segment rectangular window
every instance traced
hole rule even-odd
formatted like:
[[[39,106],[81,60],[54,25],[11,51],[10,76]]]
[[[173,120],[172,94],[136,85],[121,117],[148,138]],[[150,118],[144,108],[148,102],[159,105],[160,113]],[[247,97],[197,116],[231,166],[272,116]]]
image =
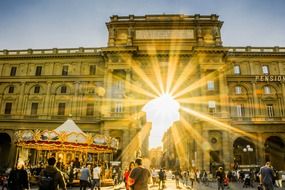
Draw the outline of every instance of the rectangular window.
[[[37,76],[41,76],[42,68],[42,66],[37,66],[36,69],[36,71],[35,75]]]
[[[262,67],[262,71],[264,75],[268,75],[269,73],[269,69],[268,65],[263,65]]]
[[[10,76],[16,76],[16,73],[17,67],[11,67]]]
[[[240,73],[240,66],[238,65],[234,65],[234,74],[236,75],[240,75],[241,71]]]
[[[94,114],[94,104],[87,104],[87,108],[86,115],[89,116],[93,116]]]
[[[117,80],[115,83],[116,90],[117,89],[122,90],[124,87],[124,81],[122,80]]]
[[[118,113],[122,113],[123,111],[123,104],[121,103],[116,103],[115,106],[115,112]]]
[[[211,91],[215,89],[214,81],[210,80],[208,81],[207,82],[207,88],[210,92]]]
[[[90,75],[95,75],[96,73],[96,65],[90,65],[89,72]]]
[[[62,76],[67,76],[68,74],[68,66],[63,66],[62,71]]]
[[[37,115],[38,109],[38,103],[32,103],[31,108],[31,115]]]
[[[216,112],[216,102],[214,101],[208,101],[208,110],[210,114],[212,114]]]
[[[61,93],[66,93],[67,91],[67,87],[66,86],[62,86],[61,89]]]
[[[269,86],[264,86],[264,94],[271,94],[271,90]]]
[[[273,105],[272,104],[268,104],[266,105],[267,115],[269,117],[274,117],[274,112]]]
[[[10,86],[8,92],[10,93],[14,93],[14,86]]]
[[[58,115],[65,115],[65,103],[59,103],[58,106]]]
[[[241,94],[242,92],[241,90],[241,86],[236,86],[235,89],[235,93],[237,94]]]
[[[36,94],[40,92],[40,86],[35,86],[34,89],[34,93]]]
[[[12,103],[11,102],[7,102],[5,105],[5,109],[4,114],[11,114],[12,108]]]
[[[244,117],[245,114],[244,109],[244,105],[242,104],[240,104],[236,106],[237,116],[238,117]]]

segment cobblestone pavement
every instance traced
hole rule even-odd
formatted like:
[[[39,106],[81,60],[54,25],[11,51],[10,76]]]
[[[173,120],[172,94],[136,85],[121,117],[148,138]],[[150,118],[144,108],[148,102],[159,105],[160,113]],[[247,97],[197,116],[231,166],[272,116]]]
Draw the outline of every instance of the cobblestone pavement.
[[[202,184],[196,183],[194,183],[193,189],[190,189],[192,188],[188,186],[184,186],[181,182],[180,185],[178,188],[176,188],[174,180],[167,180],[165,184],[166,187],[162,190],[174,190],[178,189],[183,190],[189,189],[192,190],[217,190],[217,186],[216,182],[210,182],[209,185],[206,186]],[[257,190],[257,184],[254,184],[254,187],[244,188],[242,183],[233,182],[235,183],[230,183],[229,187],[226,187],[225,190],[229,189],[232,190],[243,190],[241,189],[248,190]],[[125,190],[124,185],[125,184],[119,184],[119,185],[112,187],[114,186],[108,187],[102,187],[101,190]],[[153,186],[151,185],[149,189],[152,190],[159,190],[158,185]],[[79,190],[79,187],[74,187],[72,188],[68,188],[68,190]],[[276,188],[276,190],[285,190],[285,188]],[[36,187],[32,187],[31,190],[37,190],[38,188]],[[1,185],[0,188],[1,189],[2,189]],[[283,186],[285,185],[284,183]]]

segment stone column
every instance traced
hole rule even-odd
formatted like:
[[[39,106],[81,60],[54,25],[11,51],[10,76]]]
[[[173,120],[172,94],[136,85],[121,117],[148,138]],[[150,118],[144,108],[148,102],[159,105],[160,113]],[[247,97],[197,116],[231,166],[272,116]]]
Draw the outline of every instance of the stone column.
[[[263,165],[265,162],[265,152],[264,143],[263,134],[261,133],[257,133],[257,138],[255,146],[256,146],[255,149],[256,147],[256,152],[257,164]]]
[[[231,158],[233,153],[232,150],[232,144],[230,142],[229,132],[228,131],[224,131],[222,132],[223,144],[223,157],[225,168],[225,169],[229,169],[230,163],[234,160],[232,159]]]
[[[128,153],[126,153],[124,152],[128,149],[126,148],[129,147],[131,139],[130,136],[130,130],[128,129],[126,129],[122,131],[123,135],[121,143],[123,144],[119,146],[122,147],[122,164],[123,168],[128,167],[129,163],[130,162],[132,158],[130,157]]]

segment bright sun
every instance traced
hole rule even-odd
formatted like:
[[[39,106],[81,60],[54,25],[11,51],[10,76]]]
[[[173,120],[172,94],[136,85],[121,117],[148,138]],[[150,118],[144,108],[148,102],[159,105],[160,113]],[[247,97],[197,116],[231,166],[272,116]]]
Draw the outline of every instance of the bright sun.
[[[179,112],[180,104],[169,94],[165,93],[161,95],[161,96],[154,99],[149,102],[143,107],[143,111],[145,111],[148,122],[152,122],[152,128],[150,134],[150,148],[160,146],[161,144],[162,137],[164,133],[173,123],[174,122],[179,120],[180,118]]]

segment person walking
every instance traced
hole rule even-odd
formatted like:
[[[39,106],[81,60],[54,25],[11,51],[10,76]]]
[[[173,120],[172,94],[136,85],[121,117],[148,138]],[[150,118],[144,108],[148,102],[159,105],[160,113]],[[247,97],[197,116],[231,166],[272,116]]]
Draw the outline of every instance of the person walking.
[[[217,182],[218,186],[218,190],[224,190],[224,183],[225,173],[223,169],[223,167],[219,167],[218,171],[216,173]]]
[[[125,171],[124,175],[124,179],[126,190],[131,190],[128,183],[129,177],[131,172],[134,167],[135,169],[135,162],[132,161],[131,163],[130,161],[129,168]]]
[[[281,171],[277,171],[276,174],[276,185],[280,188],[282,188],[282,171],[280,170]]]
[[[260,184],[263,188],[265,190],[272,190],[274,189],[274,185],[273,181],[274,177],[273,169],[271,168],[271,164],[270,162],[266,162],[266,164],[262,167],[260,169]]]
[[[158,174],[159,176],[159,190],[161,186],[162,190],[163,189],[165,185],[165,180],[166,176],[165,172],[163,168],[161,168]]]
[[[14,170],[11,171],[8,180],[8,189],[11,190],[24,190],[29,189],[28,173],[27,172],[25,169],[25,165],[24,162],[19,162],[18,161],[17,166]]]
[[[175,170],[177,171],[174,172],[175,180],[176,188],[180,188],[179,181],[181,177],[181,172],[179,168]]]
[[[94,190],[94,188],[100,190],[100,185],[101,187],[100,183],[101,171],[101,165],[95,165],[95,167],[93,169],[93,179],[92,190]]]
[[[143,167],[142,164],[142,160],[141,158],[137,158],[135,161],[136,166],[131,172],[129,176],[128,182],[131,187],[132,190],[148,190],[148,181],[151,175],[149,170]]]
[[[80,190],[86,190],[86,188],[87,188],[89,184],[89,180],[91,176],[90,171],[90,166],[85,165],[85,167],[83,167],[80,171],[81,174],[79,180],[80,178]]]
[[[191,189],[193,189],[195,178],[196,180],[196,174],[194,170],[195,169],[191,169],[190,174],[189,172],[189,176],[191,183]]]
[[[52,190],[59,190],[60,187],[62,190],[66,190],[66,184],[65,180],[61,171],[55,167],[56,160],[55,157],[52,157],[48,159],[48,166],[40,172],[39,190],[47,189]]]

